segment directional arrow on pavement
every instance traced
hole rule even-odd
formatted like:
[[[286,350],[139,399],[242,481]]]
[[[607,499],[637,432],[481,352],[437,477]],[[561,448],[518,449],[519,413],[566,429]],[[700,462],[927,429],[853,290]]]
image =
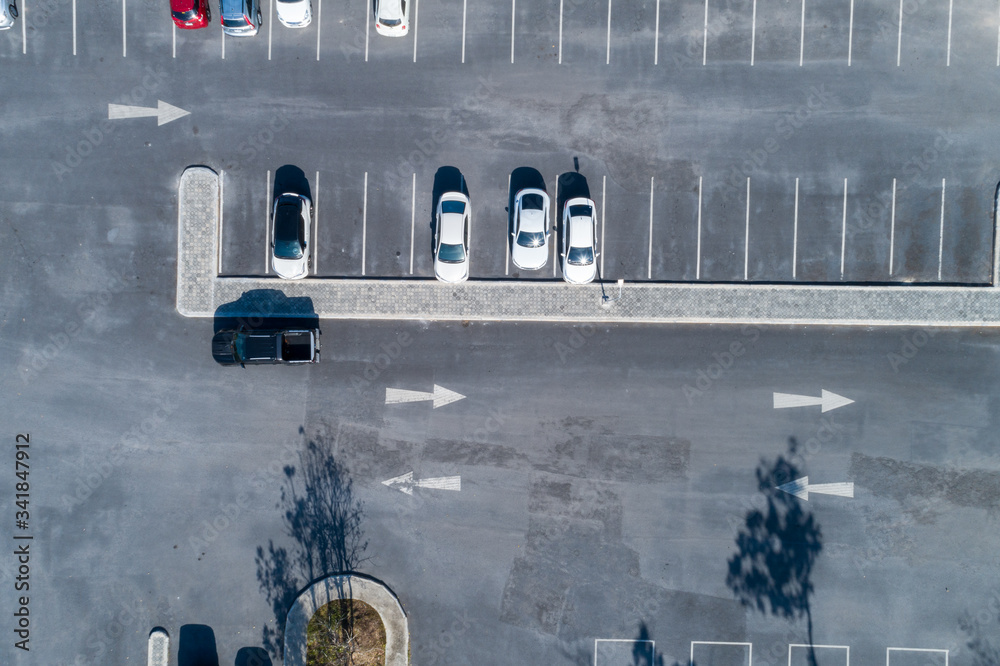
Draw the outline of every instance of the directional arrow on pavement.
[[[108,119],[116,119],[150,117],[156,117],[158,127],[189,114],[190,112],[158,100],[157,107],[153,108],[113,104],[108,104]]]
[[[440,477],[417,480],[413,480],[413,471],[405,474],[382,482],[385,485],[391,488],[395,488],[407,494],[412,495],[414,487],[457,491],[461,490],[461,476]]]
[[[810,492],[820,494],[832,495],[853,498],[854,494],[854,485],[852,482],[817,484],[810,484],[808,475],[794,481],[779,486],[778,489],[804,500],[808,501]]]
[[[815,397],[792,394],[773,392],[773,404],[775,409],[821,405],[821,410],[823,413],[853,403],[854,401],[824,389],[821,392],[821,397]]]
[[[387,388],[385,400],[386,404],[393,404],[433,400],[433,409],[461,400],[467,396],[434,384],[433,393],[392,388]]]

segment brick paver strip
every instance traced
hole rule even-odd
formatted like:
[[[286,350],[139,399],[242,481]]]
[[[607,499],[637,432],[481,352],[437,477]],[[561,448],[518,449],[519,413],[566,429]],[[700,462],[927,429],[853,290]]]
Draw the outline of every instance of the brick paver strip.
[[[796,324],[1000,326],[1000,289],[995,287],[903,286],[778,285],[691,283],[681,284],[625,283],[620,299],[614,281],[604,285],[610,301],[604,304],[600,285],[572,286],[559,281],[473,280],[460,285],[445,285],[433,279],[394,279],[312,278],[292,282],[275,277],[221,277],[217,275],[218,177],[203,167],[185,170],[180,188],[177,310],[190,317],[273,315],[277,316],[314,315],[326,319],[500,320],[515,321],[754,323]],[[995,262],[993,285],[998,283]]]
[[[401,606],[395,596],[381,583],[364,577],[352,575],[338,575],[325,578],[313,584],[298,597],[287,614],[284,635],[284,666],[306,666],[307,642],[306,635],[308,623],[316,611],[332,601],[344,598],[350,598],[365,602],[378,612],[386,631],[386,666],[407,666],[409,649],[408,622]]]

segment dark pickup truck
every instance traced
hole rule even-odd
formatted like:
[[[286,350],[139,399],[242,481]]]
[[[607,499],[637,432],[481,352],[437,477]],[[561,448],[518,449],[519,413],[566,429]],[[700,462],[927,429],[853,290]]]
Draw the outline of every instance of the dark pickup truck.
[[[320,359],[319,329],[299,330],[259,330],[251,331],[242,327],[235,330],[222,330],[214,336],[212,344],[213,358],[222,365],[270,364],[292,364],[317,363]]]

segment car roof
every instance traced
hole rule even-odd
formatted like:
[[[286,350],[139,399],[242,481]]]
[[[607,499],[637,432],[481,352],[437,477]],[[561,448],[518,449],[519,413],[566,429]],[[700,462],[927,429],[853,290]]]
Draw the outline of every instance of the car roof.
[[[464,244],[464,215],[456,213],[448,213],[441,216],[441,242],[448,244]]]
[[[594,227],[591,218],[579,216],[570,218],[569,227],[569,240],[570,246],[577,247],[589,247],[593,246],[594,236],[593,237]]]

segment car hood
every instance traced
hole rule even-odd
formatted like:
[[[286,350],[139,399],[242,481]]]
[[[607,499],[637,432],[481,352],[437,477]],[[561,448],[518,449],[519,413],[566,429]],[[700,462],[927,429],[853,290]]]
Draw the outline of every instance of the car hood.
[[[273,265],[275,270],[280,276],[292,279],[303,277],[307,274],[307,262],[305,256],[301,259],[283,259],[272,256]]]
[[[563,273],[565,281],[575,283],[587,283],[593,281],[596,276],[597,270],[597,265],[595,261],[588,265],[574,265],[564,261],[564,269]]]
[[[279,17],[287,22],[298,23],[304,21],[309,14],[309,4],[308,0],[295,3],[285,3],[281,2],[277,3]]]
[[[544,266],[547,261],[549,251],[547,245],[533,248],[527,248],[516,244],[516,242],[514,242],[511,257],[516,266],[525,269],[531,270],[538,269]]]
[[[435,267],[435,276],[446,282],[460,282],[468,279],[468,271],[469,263],[466,261],[459,263],[454,263],[436,262]]]

